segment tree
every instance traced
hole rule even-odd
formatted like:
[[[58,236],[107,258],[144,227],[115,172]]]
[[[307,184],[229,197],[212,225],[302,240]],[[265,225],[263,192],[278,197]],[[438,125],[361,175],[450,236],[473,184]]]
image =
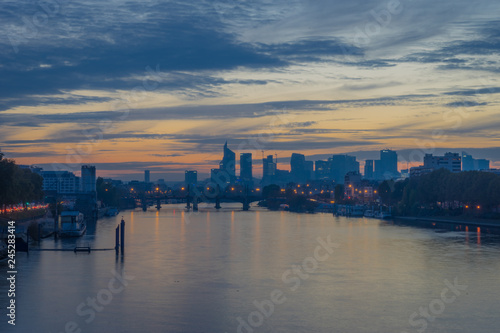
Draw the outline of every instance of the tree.
[[[334,199],[336,203],[341,203],[344,198],[344,185],[340,184],[337,184],[334,189]]]
[[[378,189],[378,193],[382,201],[382,203],[389,204],[392,193],[391,186],[387,180],[385,180],[379,185]]]
[[[26,204],[27,202],[39,200],[43,198],[43,190],[42,192],[43,178],[39,175],[34,173],[28,169],[23,169],[16,165],[14,160],[2,158],[4,157],[0,154],[0,205],[6,205],[19,204],[21,203]]]
[[[270,184],[272,185],[265,186],[262,190],[262,195],[264,199],[275,198],[280,196],[281,194],[281,187],[275,184]]]
[[[120,201],[120,194],[117,188],[110,183],[105,181],[102,177],[98,177],[96,181],[96,188],[97,196],[98,200],[102,201],[106,206],[118,206]]]

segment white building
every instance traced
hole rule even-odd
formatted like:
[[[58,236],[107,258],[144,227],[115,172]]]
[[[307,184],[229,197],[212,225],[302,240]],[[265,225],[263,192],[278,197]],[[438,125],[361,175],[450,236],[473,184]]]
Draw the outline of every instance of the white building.
[[[426,154],[424,157],[424,168],[436,170],[443,168],[447,169],[453,172],[460,172],[462,167],[461,160],[461,156],[457,153],[453,153],[449,152],[442,156],[434,156],[431,154]]]
[[[79,190],[79,178],[72,173],[67,171],[41,171],[41,175],[43,178],[43,191],[46,193],[50,192],[54,192],[60,194],[76,194]]]

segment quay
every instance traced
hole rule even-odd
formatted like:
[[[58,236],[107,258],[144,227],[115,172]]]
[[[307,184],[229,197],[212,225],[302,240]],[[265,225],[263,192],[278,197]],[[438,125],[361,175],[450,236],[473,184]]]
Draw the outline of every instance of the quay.
[[[444,227],[451,227],[455,226],[455,230],[461,230],[461,227],[469,227],[472,229],[469,231],[474,231],[481,232],[481,230],[492,234],[500,234],[500,221],[496,222],[491,220],[482,221],[478,220],[465,220],[449,218],[431,217],[416,217],[396,216],[393,221],[400,221],[412,224],[408,222],[422,223],[428,226],[433,226],[440,227],[440,224]]]

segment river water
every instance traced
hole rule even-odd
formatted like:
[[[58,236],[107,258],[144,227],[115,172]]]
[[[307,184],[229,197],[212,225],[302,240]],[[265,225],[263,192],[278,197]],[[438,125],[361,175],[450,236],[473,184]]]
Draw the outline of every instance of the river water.
[[[114,248],[114,231],[122,216],[126,223],[126,255],[117,257],[114,251],[85,253],[34,251],[17,254],[16,309],[16,327],[7,324],[6,308],[8,284],[5,278],[0,281],[0,300],[3,310],[0,332],[173,332],[205,333],[244,332],[338,332],[347,333],[382,332],[386,333],[419,332],[498,332],[500,300],[500,236],[469,231],[453,232],[398,225],[373,219],[334,217],[330,214],[297,214],[286,212],[272,212],[255,208],[243,213],[240,206],[226,204],[220,211],[203,206],[198,213],[187,212],[180,206],[164,206],[161,211],[126,211],[115,217],[98,220],[81,239],[43,240],[40,249],[74,248],[75,244],[97,248]],[[1,276],[7,271],[7,263],[0,263]]]

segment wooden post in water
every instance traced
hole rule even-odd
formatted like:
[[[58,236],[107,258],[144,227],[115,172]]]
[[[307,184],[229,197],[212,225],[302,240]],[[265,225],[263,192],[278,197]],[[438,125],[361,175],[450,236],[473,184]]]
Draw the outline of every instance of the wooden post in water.
[[[115,233],[115,249],[117,256],[119,252],[119,245],[120,241],[119,238],[120,226],[119,224],[116,228]]]
[[[246,185],[245,188],[243,198],[243,209],[244,211],[248,211],[250,207],[248,196],[248,185]]]
[[[123,218],[123,216],[120,224],[121,226],[121,239],[120,243],[121,251],[122,255],[124,255],[124,246],[125,240],[124,242],[125,236],[125,222]]]
[[[196,196],[194,196],[193,201],[193,210],[194,212],[198,211],[198,197]]]
[[[220,209],[221,208],[220,203],[220,191],[221,193],[220,187],[218,184],[216,190],[215,207],[216,209]]]
[[[186,205],[186,209],[188,209],[188,211],[191,207],[191,202],[190,189],[190,185],[188,184],[187,188]]]

